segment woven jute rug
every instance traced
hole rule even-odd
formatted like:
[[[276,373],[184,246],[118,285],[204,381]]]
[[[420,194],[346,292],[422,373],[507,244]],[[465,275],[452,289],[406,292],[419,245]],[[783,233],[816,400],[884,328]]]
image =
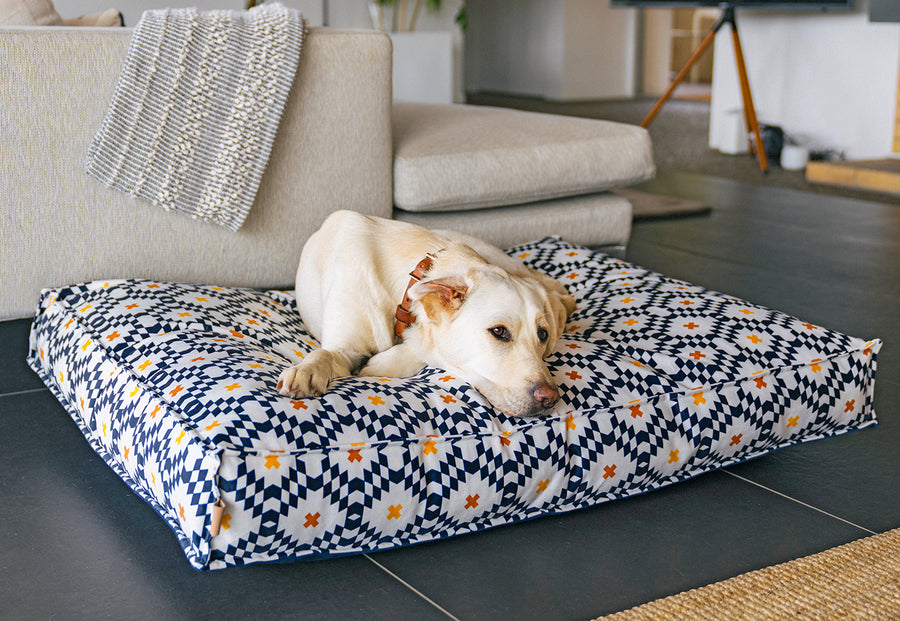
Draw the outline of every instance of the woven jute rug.
[[[700,621],[710,620],[789,619],[866,619],[879,620],[900,619],[900,528],[847,544],[811,556],[752,572],[724,581],[645,604],[626,611],[600,618],[615,621],[683,620]]]

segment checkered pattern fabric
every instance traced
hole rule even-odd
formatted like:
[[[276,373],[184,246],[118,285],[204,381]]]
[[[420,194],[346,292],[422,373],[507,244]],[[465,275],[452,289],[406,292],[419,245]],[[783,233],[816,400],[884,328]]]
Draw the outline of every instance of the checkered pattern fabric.
[[[296,400],[278,395],[273,388],[283,367],[304,357],[318,345],[299,320],[291,292],[244,290],[132,280],[93,282],[44,292],[34,321],[29,362],[66,408],[96,451],[174,529],[192,566],[201,569],[378,550],[456,535],[641,493],[783,447],[875,425],[873,389],[879,340],[862,341],[735,298],[681,282],[553,238],[513,248],[508,252],[565,283],[579,305],[548,362],[563,395],[552,416],[542,419],[514,419],[497,412],[477,391],[441,369],[427,368],[411,379],[344,377],[322,398]]]

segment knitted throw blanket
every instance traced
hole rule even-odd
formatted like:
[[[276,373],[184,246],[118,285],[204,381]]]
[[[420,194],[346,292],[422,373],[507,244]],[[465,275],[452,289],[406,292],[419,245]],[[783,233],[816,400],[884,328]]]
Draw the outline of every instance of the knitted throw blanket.
[[[135,29],[119,79],[104,120],[89,149],[86,166],[87,173],[104,184],[168,209],[174,209],[236,231],[243,224],[254,199],[296,71],[305,32],[305,23],[300,13],[278,4],[266,4],[247,11],[199,11],[193,8],[146,11]]]

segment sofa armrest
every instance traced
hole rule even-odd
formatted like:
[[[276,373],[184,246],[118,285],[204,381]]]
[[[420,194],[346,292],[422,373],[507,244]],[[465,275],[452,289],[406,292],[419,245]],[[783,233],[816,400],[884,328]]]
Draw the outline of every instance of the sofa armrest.
[[[346,208],[391,218],[391,45],[388,36],[372,31],[344,31],[312,27],[305,41],[298,71],[255,202],[242,229],[236,233],[134,199],[99,184],[84,173],[86,152],[111,98],[128,46],[132,29],[102,29],[21,27],[0,29],[0,189],[0,319],[33,315],[40,289],[94,279],[142,277],[160,280],[260,287],[291,287],[304,241],[332,210]]]

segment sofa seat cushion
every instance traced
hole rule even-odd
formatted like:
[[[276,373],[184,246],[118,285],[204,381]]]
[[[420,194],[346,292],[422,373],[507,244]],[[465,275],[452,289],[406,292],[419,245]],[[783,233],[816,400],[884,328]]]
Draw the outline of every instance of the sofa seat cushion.
[[[441,369],[429,368],[408,379],[347,377],[338,379],[323,398],[297,400],[280,396],[272,389],[282,368],[312,351],[317,344],[300,322],[291,293],[163,283],[140,280],[100,281],[45,291],[34,321],[29,362],[66,409],[96,451],[174,530],[192,566],[203,569],[379,550],[452,536],[639,494],[784,447],[874,425],[873,390],[878,341],[859,340],[744,301],[681,282],[553,238],[515,247],[509,252],[564,282],[579,304],[548,363],[563,395],[550,417],[518,420],[495,411],[478,392]]]
[[[594,247],[611,248],[625,248],[630,237],[632,222],[632,206],[628,199],[613,192],[600,192],[545,200],[524,204],[458,211],[408,211],[394,207],[393,218],[422,226],[429,229],[446,229],[458,231],[487,241],[499,247],[508,247],[541,237],[550,231],[572,243]]]
[[[393,109],[394,205],[408,211],[458,210],[518,204],[599,191],[630,185],[651,178],[655,173],[649,136],[645,129],[621,123],[489,107],[395,102]]]

